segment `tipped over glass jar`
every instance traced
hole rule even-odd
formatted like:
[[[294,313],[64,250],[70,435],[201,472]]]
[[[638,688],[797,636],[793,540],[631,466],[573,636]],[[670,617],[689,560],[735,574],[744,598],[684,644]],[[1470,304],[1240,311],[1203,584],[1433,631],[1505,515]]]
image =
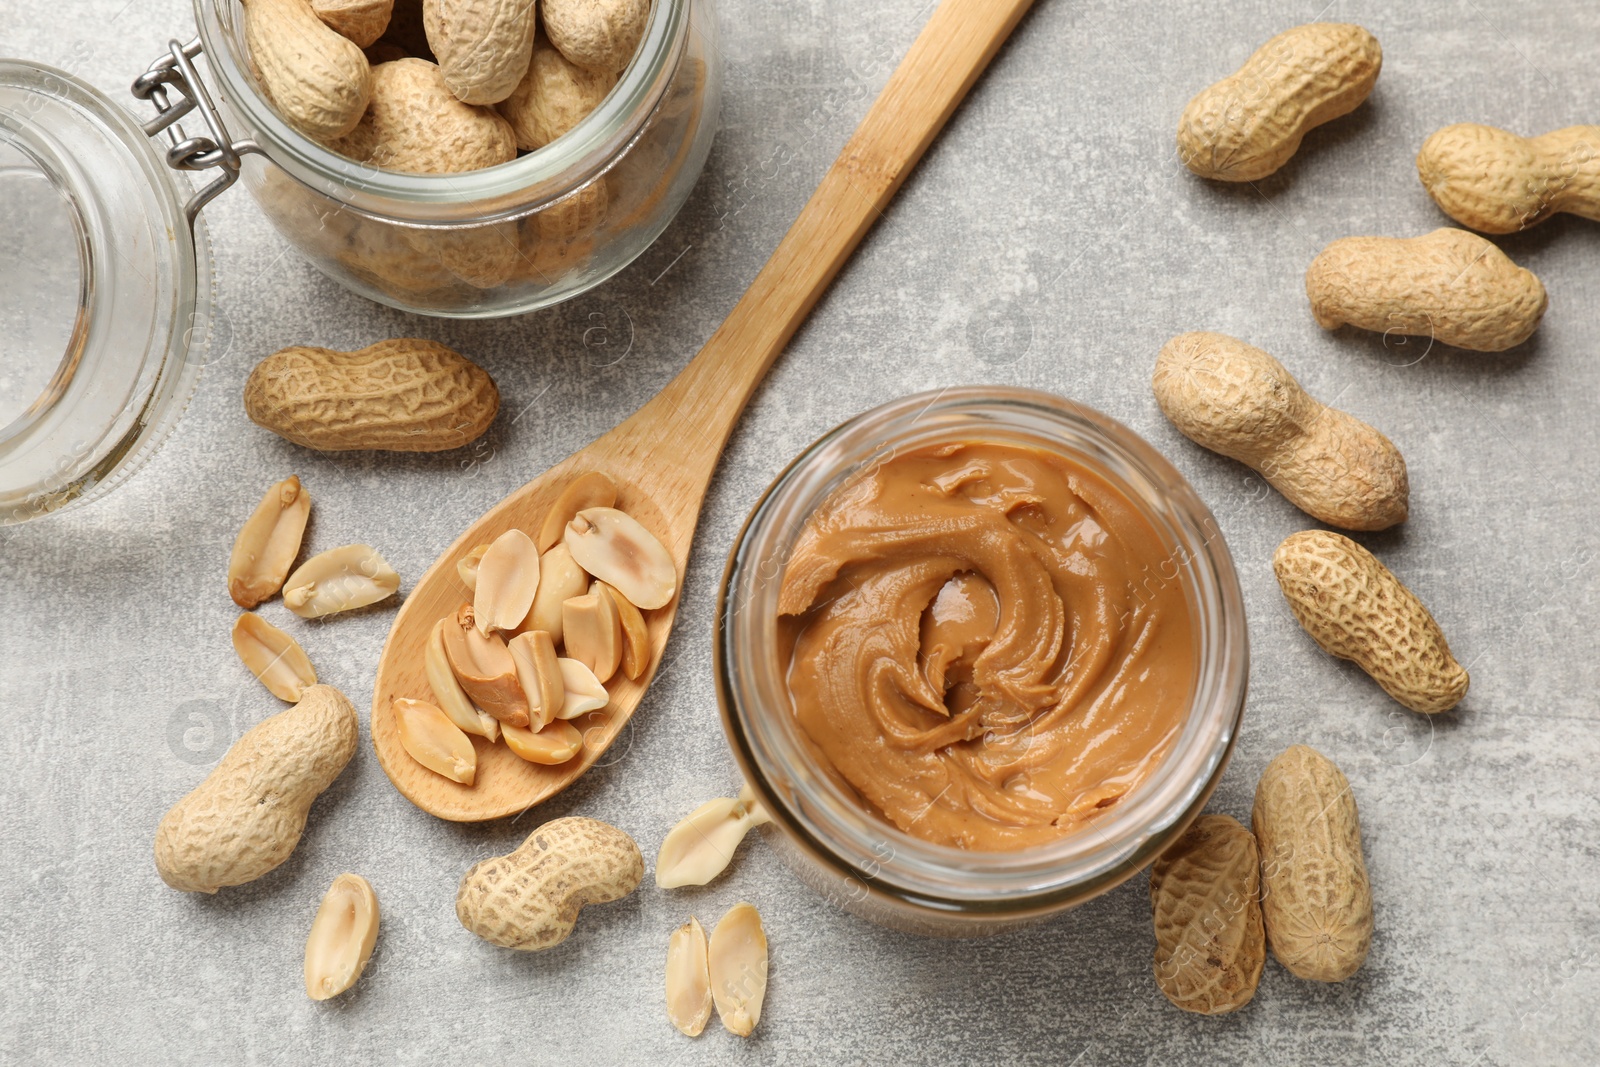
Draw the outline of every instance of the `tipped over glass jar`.
[[[730,553],[720,597],[715,651],[724,728],[743,774],[773,816],[768,838],[802,880],[845,910],[897,928],[945,936],[981,935],[1041,919],[1103,893],[1144,867],[1197,816],[1223,771],[1242,716],[1248,673],[1248,644],[1241,595],[1230,555],[1212,516],[1175,469],[1135,434],[1098,412],[1048,394],[1000,387],[971,387],[909,397],[856,416],[824,436],[788,466],[757,504]]]
[[[187,192],[128,110],[65,71],[19,60],[0,60],[0,223],[9,239],[0,256],[0,320],[5,326],[5,363],[0,369],[0,526],[27,521],[100,496],[124,481],[158,448],[188,403],[206,357],[211,327],[212,279],[205,228],[185,207]]]

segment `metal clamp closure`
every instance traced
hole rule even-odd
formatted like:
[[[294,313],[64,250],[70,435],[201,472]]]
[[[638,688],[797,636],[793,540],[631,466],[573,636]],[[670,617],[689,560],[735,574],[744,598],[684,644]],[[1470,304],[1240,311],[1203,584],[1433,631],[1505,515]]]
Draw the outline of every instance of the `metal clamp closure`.
[[[252,139],[233,142],[193,61],[203,50],[198,37],[185,44],[170,39],[168,54],[159,58],[131,86],[133,96],[154,103],[158,116],[143,124],[143,131],[152,138],[164,131],[168,144],[166,163],[175,170],[190,171],[220,169],[220,174],[193,194],[185,205],[185,215],[191,229],[200,210],[239,178],[242,155],[263,150]],[[189,137],[178,121],[193,111],[198,111],[209,135]]]

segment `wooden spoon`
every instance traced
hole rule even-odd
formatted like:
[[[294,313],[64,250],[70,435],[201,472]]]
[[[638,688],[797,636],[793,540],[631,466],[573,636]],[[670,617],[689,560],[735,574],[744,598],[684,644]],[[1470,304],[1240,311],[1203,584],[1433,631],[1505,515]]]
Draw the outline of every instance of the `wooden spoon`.
[[[625,726],[660,662],[679,600],[647,614],[652,650],[652,665],[636,683],[617,675],[609,684],[610,706],[573,722],[586,737],[581,754],[553,768],[526,762],[504,746],[473,737],[478,767],[474,786],[462,786],[419,765],[401,748],[391,707],[395,697],[433,699],[423,669],[423,649],[436,621],[471,600],[455,565],[468,551],[513,527],[536,533],[563,486],[585,471],[602,471],[619,485],[618,505],[658,536],[676,561],[680,589],[704,496],[725,442],[756,386],[1033,0],[943,0],[803,210],[740,301],[694,359],[658,395],[616,428],[511,494],[472,524],[427,570],[399,612],[379,661],[370,728],[379,763],[400,792],[422,809],[450,821],[477,821],[519,813],[559,792],[595,763]]]

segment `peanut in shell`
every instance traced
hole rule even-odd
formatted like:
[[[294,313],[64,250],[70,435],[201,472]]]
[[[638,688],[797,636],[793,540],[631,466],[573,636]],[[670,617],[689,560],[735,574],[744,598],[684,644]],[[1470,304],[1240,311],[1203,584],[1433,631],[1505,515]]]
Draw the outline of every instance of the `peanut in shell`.
[[[1179,158],[1195,175],[1226,181],[1254,181],[1276,172],[1297,152],[1307,131],[1355,110],[1370,95],[1382,67],[1382,51],[1375,37],[1359,25],[1315,22],[1295,27],[1270,39],[1251,56],[1239,70],[1195,95],[1182,113],[1177,136]]]
[[[1540,279],[1517,265],[1487,238],[1448,226],[1414,238],[1349,236],[1332,242],[1313,261],[1306,273],[1305,287],[1316,322],[1329,331],[1345,324],[1387,335],[1418,336],[1468,350],[1494,352],[1507,350],[1526,341],[1537,330],[1549,300]]]
[[[1373,912],[1370,885],[1363,857],[1357,804],[1346,776],[1326,757],[1305,745],[1292,746],[1266,767],[1257,786],[1251,822],[1260,849],[1263,888],[1262,909],[1267,939],[1275,958],[1297,978],[1338,983],[1356,973],[1368,954],[1373,933]]]
[[[1466,695],[1470,681],[1468,672],[1456,661],[1437,622],[1421,601],[1366,549],[1340,534],[1310,529],[1287,537],[1274,553],[1273,568],[1284,597],[1303,628],[1327,653],[1353,662],[1373,678],[1394,699],[1414,711],[1428,715],[1450,709]]]
[[[1202,814],[1153,864],[1149,888],[1156,943],[1153,964],[1157,987],[1177,1008],[1202,1015],[1223,1014],[1240,1009],[1254,997],[1266,954],[1260,894],[1260,859],[1255,836],[1237,821],[1227,815]]]

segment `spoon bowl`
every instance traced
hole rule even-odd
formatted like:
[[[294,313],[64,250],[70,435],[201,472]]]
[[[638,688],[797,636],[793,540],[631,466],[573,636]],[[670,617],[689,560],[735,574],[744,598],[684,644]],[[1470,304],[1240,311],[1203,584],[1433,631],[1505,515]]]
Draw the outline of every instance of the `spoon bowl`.
[[[677,529],[647,493],[616,464],[606,465],[585,450],[550,469],[479,518],[433,563],[402,606],[392,628],[377,675],[370,730],[381,767],[399,791],[420,808],[450,821],[476,821],[516,814],[560,791],[597,761],[624,728],[643,697],[663,653],[676,615],[693,527],[680,540]],[[471,736],[478,757],[474,785],[463,786],[416,763],[400,744],[391,702],[398,697],[435,700],[424,673],[422,651],[437,621],[474,599],[457,572],[456,564],[476,545],[488,543],[511,527],[535,534],[566,484],[586,471],[601,471],[618,485],[617,505],[658,536],[674,558],[679,586],[668,605],[644,613],[652,650],[649,665],[637,681],[618,673],[607,684],[609,706],[570,721],[584,738],[582,751],[566,763],[549,767],[521,759],[506,744]]]

